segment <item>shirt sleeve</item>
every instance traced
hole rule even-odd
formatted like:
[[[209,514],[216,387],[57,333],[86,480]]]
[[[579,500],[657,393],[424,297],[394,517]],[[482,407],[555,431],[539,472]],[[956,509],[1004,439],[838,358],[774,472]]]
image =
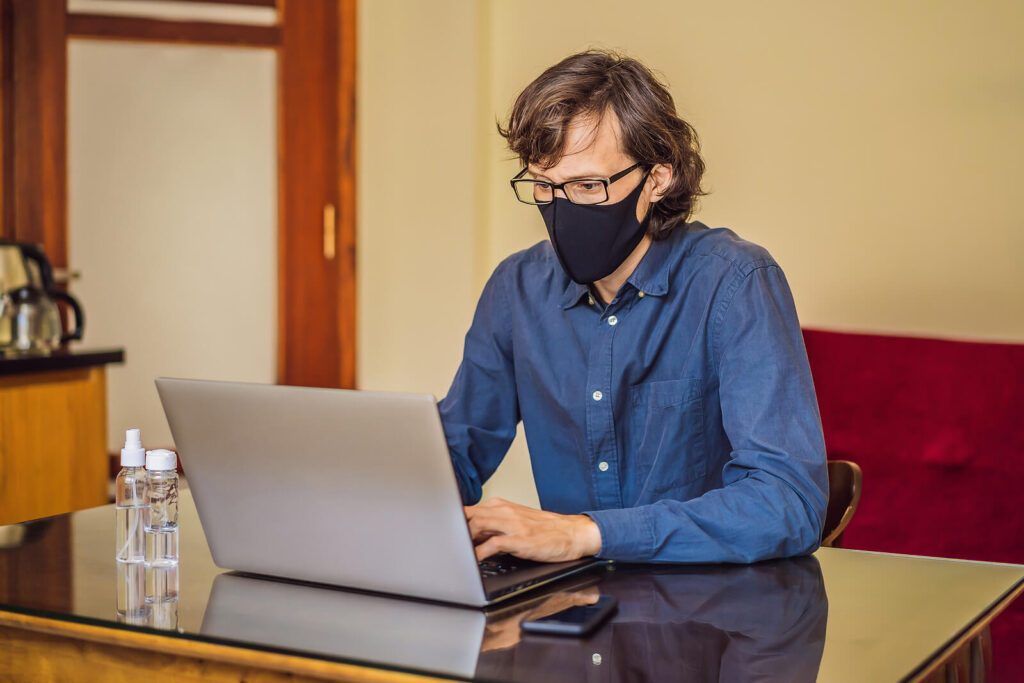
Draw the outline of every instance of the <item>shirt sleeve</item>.
[[[739,275],[712,314],[711,325],[719,385],[723,427],[731,445],[730,458],[723,470],[723,486],[688,501],[666,500],[633,508],[586,512],[599,526],[602,538],[601,557],[625,561],[704,562],[748,562],[811,553],[819,546],[828,490],[825,447],[812,378],[790,289],[779,266],[761,265]]]
[[[506,291],[507,263],[503,263],[494,272],[486,285],[478,303],[472,324],[466,336],[462,361],[447,395],[438,405],[460,492],[465,505],[479,502],[483,483],[497,470],[515,436],[520,417],[514,373],[510,312]]]

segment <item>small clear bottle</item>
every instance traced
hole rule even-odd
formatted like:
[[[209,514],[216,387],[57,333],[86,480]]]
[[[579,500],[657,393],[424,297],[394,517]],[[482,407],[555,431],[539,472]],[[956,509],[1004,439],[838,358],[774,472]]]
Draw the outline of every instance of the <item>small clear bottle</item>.
[[[147,452],[146,458],[147,484],[149,498],[148,519],[145,526],[145,557],[147,570],[147,582],[146,599],[150,601],[177,600],[178,590],[178,498],[177,457],[173,451],[161,449]]]
[[[141,563],[145,560],[144,523],[144,510],[148,505],[145,464],[146,453],[141,444],[140,429],[129,429],[126,433],[126,442],[121,451],[121,469],[115,480],[116,539],[116,558],[118,562]]]
[[[146,471],[144,467],[146,454],[141,442],[140,429],[128,429],[126,433],[125,444],[121,451],[121,469],[115,480],[115,492],[116,538],[115,553],[117,564],[116,610],[120,618],[137,618],[145,616],[146,610],[143,602],[145,587],[145,538],[144,529],[148,500],[146,484]]]

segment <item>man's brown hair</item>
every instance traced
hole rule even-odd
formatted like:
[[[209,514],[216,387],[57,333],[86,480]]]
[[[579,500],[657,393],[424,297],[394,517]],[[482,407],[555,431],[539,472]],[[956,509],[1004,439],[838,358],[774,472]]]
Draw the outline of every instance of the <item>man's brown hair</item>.
[[[700,181],[705,168],[695,130],[677,114],[672,96],[651,70],[637,60],[608,51],[589,50],[568,57],[546,70],[518,95],[506,125],[498,124],[498,131],[523,163],[549,168],[557,164],[565,153],[566,135],[570,122],[579,115],[593,116],[596,122],[608,111],[614,112],[620,124],[623,150],[636,161],[646,165],[665,164],[673,169],[672,179],[661,199],[651,205],[647,231],[655,240],[667,237],[670,231],[688,220],[702,191]]]

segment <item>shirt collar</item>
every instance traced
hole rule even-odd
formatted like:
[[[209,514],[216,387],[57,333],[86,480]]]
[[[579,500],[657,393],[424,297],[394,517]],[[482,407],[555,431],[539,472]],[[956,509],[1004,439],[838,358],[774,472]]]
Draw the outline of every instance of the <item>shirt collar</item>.
[[[666,294],[669,289],[669,279],[670,261],[669,256],[672,251],[675,240],[669,239],[653,241],[642,259],[626,282],[645,295],[661,296]]]
[[[671,250],[671,240],[652,241],[646,253],[626,282],[645,295],[661,296],[668,292],[668,274],[669,268],[668,257]],[[576,283],[570,279],[562,297],[561,303],[562,309],[569,309],[578,303],[582,297],[590,295],[590,289],[588,285]]]
[[[568,284],[563,295],[561,305],[563,309],[568,309],[576,305],[582,297],[590,295],[590,290],[588,285],[577,283],[569,278]]]

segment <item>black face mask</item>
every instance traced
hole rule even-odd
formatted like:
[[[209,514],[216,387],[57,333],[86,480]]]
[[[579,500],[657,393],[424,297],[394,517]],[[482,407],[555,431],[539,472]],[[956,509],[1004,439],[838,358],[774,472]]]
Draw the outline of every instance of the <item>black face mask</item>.
[[[648,176],[645,172],[643,179],[627,197],[614,204],[580,205],[556,196],[552,202],[538,207],[544,220],[555,252],[566,274],[578,284],[590,284],[610,275],[621,265],[642,239],[651,213],[649,208],[642,222],[636,219],[636,207]]]

